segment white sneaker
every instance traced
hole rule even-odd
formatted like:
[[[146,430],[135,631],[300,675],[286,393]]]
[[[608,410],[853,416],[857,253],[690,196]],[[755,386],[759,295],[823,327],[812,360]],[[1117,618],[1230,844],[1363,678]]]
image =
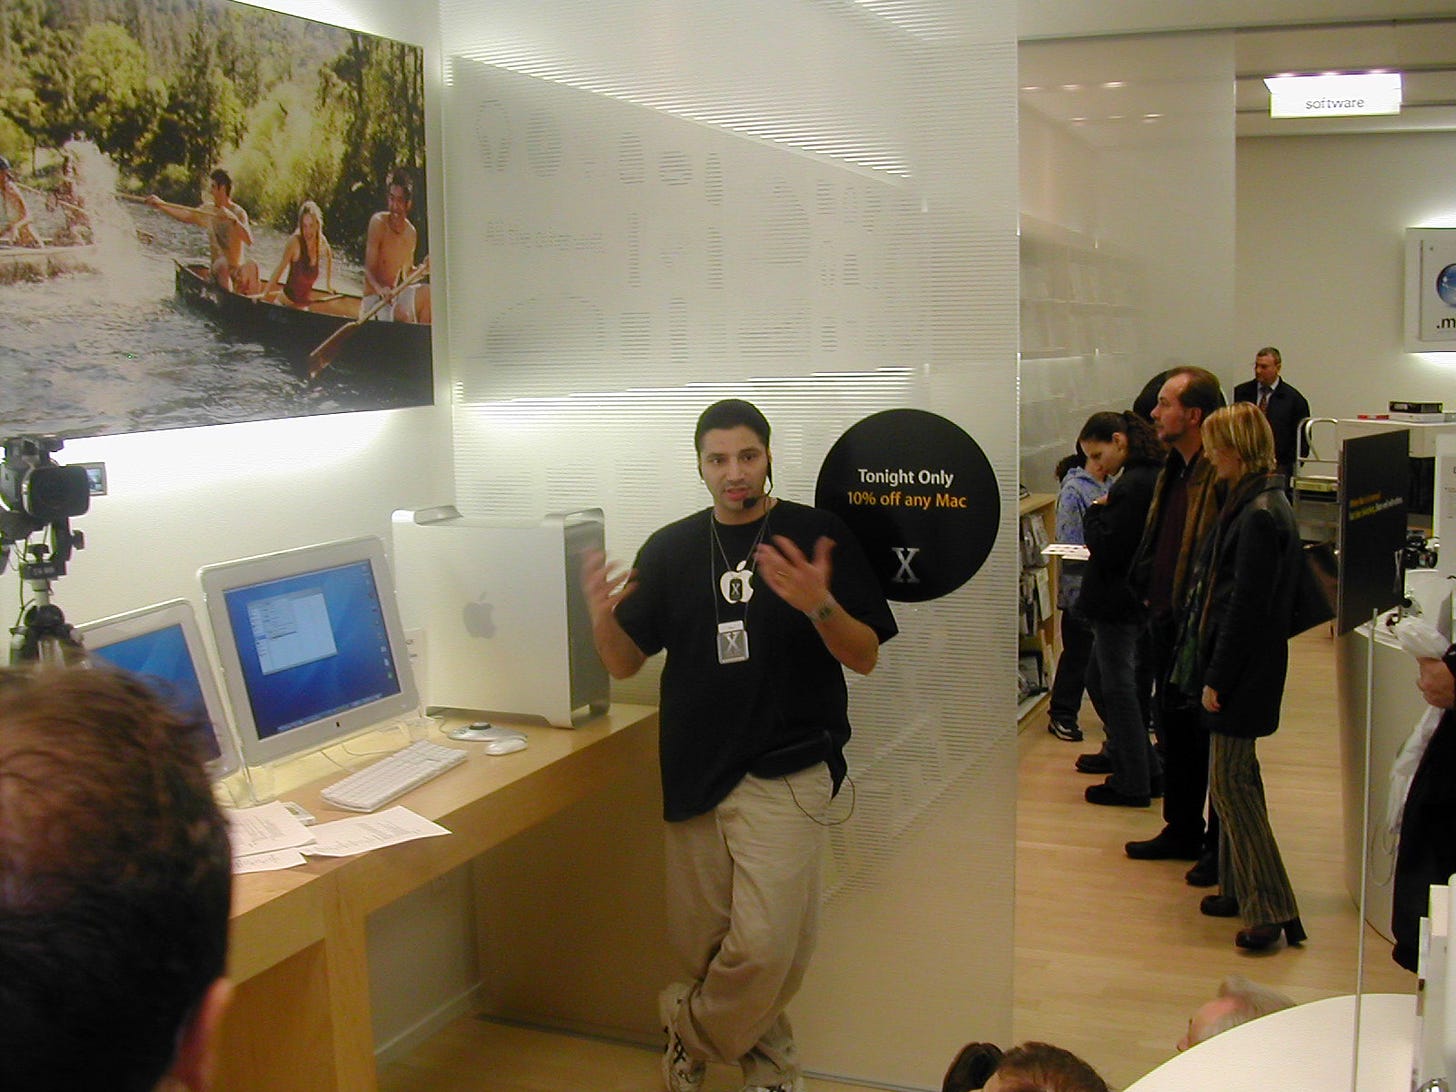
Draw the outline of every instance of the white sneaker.
[[[795,1078],[789,1082],[782,1082],[767,1086],[757,1085],[744,1087],[740,1092],[804,1092],[804,1086],[801,1078]]]
[[[674,1028],[674,1017],[683,1000],[692,988],[684,983],[673,983],[659,994],[659,1016],[666,1040],[660,1068],[667,1092],[700,1092],[705,1078],[706,1064],[703,1060],[695,1058],[688,1052]]]

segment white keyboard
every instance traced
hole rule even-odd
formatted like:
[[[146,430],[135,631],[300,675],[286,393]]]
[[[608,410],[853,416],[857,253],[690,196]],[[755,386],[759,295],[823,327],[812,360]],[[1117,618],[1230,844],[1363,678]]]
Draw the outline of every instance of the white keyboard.
[[[417,741],[338,781],[321,792],[323,798],[338,807],[359,812],[371,812],[466,760],[467,752],[426,741]]]

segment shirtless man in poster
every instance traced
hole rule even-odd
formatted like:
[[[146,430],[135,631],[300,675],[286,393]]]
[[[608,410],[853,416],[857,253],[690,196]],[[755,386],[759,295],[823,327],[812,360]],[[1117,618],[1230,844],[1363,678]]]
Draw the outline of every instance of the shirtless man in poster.
[[[361,303],[361,317],[377,306],[373,319],[428,324],[432,319],[430,285],[422,283],[400,284],[421,269],[428,270],[428,255],[418,268],[413,265],[418,232],[407,216],[412,206],[413,183],[406,169],[396,167],[389,175],[387,190],[388,209],[372,215],[367,230],[364,270],[366,283],[366,292]]]
[[[163,201],[155,194],[148,196],[146,203],[174,219],[203,228],[207,233],[211,254],[211,273],[216,284],[224,290],[244,295],[257,295],[262,287],[257,263],[247,257],[247,247],[254,243],[247,212],[231,199],[232,181],[226,170],[216,169],[210,175],[212,204],[190,208]]]

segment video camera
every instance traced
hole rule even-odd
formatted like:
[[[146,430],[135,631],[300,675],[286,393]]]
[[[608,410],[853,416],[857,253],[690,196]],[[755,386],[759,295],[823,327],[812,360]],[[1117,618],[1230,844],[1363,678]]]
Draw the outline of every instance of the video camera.
[[[0,465],[0,529],[0,573],[8,566],[12,546],[19,543],[19,576],[33,588],[35,600],[12,630],[11,662],[34,661],[64,663],[63,647],[77,644],[61,610],[50,599],[50,581],[64,574],[71,553],[85,545],[83,534],[70,529],[70,518],[87,512],[90,504],[90,480],[85,467],[56,465],[51,454],[60,450],[64,442],[54,436],[21,436],[4,440],[4,458]],[[29,542],[30,536],[49,528],[50,544]]]
[[[62,448],[64,442],[53,436],[22,436],[4,440],[4,460],[0,467],[0,500],[9,508],[15,524],[29,524],[22,534],[39,530],[48,524],[88,512],[90,501],[89,479],[84,467],[57,465],[51,455]]]
[[[0,501],[8,510],[0,511],[0,573],[7,566],[10,546],[49,526],[54,543],[51,549],[33,547],[26,551],[30,558],[21,565],[22,579],[48,580],[63,574],[72,551],[85,545],[81,534],[70,530],[69,519],[89,510],[91,484],[83,466],[62,466],[55,463],[51,453],[60,450],[64,442],[54,436],[21,436],[4,440],[4,458],[0,465]]]

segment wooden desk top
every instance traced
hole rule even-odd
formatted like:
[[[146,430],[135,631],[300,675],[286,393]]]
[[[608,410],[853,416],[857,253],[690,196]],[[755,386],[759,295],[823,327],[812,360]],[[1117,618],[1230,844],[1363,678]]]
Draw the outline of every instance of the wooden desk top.
[[[527,733],[528,748],[504,756],[489,756],[481,745],[453,741],[432,730],[430,740],[465,750],[469,757],[460,765],[396,801],[453,832],[447,837],[423,839],[348,858],[312,858],[294,869],[234,876],[229,976],[243,982],[326,936],[330,915],[363,916],[481,854],[643,761],[655,761],[657,716],[653,707],[615,703],[607,714],[572,730],[495,719]],[[319,792],[348,773],[315,753],[272,770],[280,799],[295,800],[323,822],[358,816],[324,802]],[[401,732],[392,731],[363,736],[328,750],[355,769],[406,743]],[[468,721],[464,716],[447,719],[445,727]]]

